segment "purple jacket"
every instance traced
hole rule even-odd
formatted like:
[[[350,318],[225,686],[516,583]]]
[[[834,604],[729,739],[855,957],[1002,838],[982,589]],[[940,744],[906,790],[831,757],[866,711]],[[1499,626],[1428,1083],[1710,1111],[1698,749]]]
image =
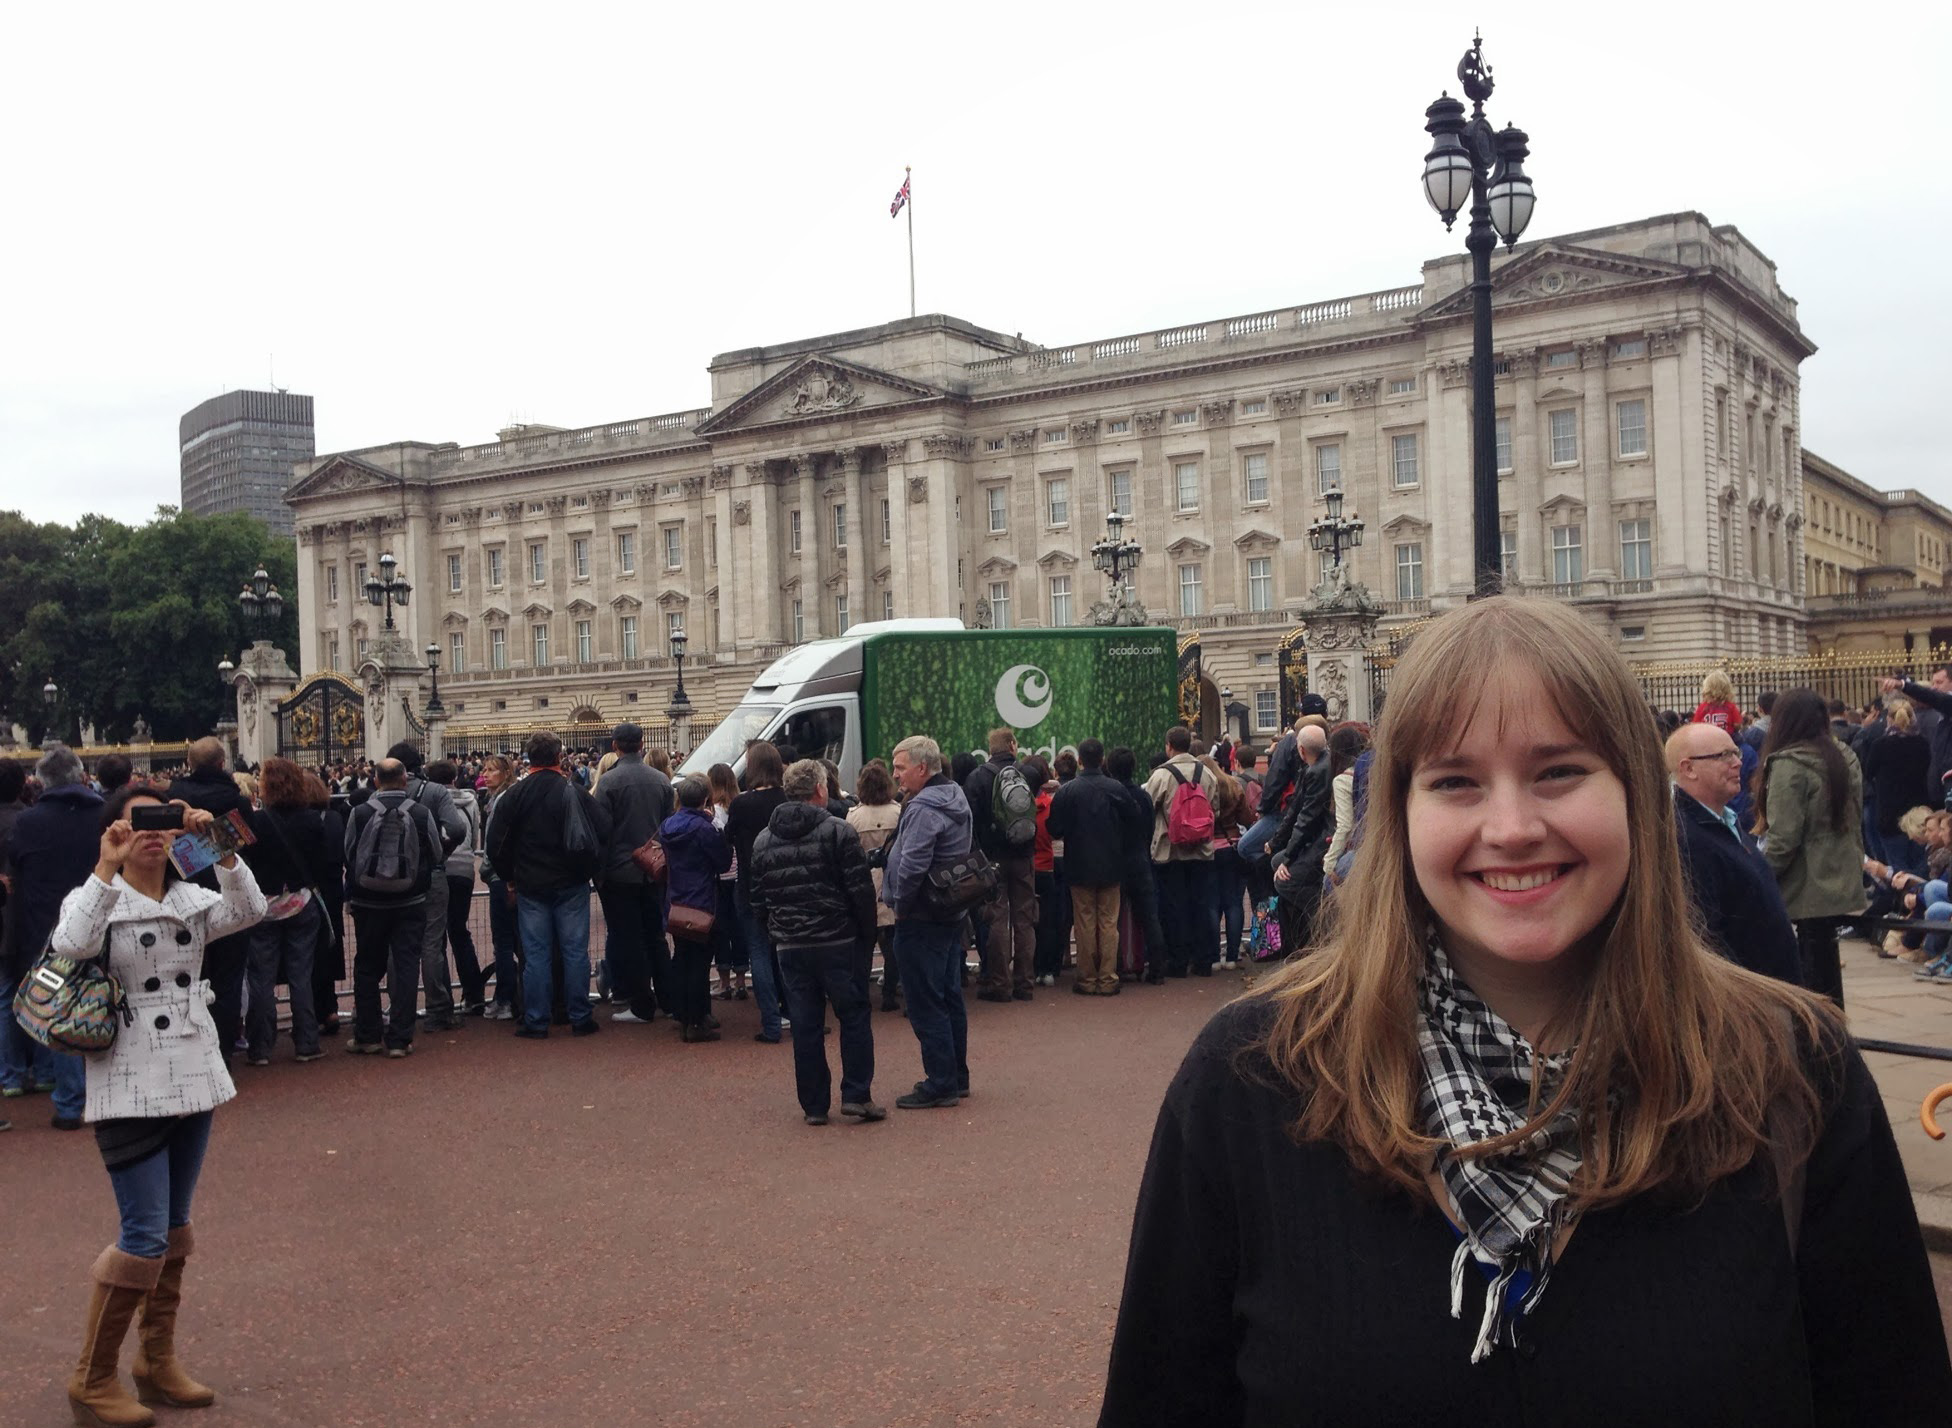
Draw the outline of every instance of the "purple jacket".
[[[664,821],[658,830],[667,859],[666,913],[673,904],[716,913],[718,905],[717,878],[731,867],[732,848],[703,811],[682,808]]]

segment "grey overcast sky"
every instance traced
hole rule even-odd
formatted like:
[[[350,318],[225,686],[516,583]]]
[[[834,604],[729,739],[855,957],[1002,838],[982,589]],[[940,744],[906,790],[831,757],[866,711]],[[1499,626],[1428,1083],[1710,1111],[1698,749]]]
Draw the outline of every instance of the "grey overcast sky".
[[[880,322],[907,314],[905,228],[887,214],[905,164],[914,164],[919,305],[1053,345],[1410,284],[1424,260],[1457,248],[1420,196],[1423,109],[1453,77],[1475,16],[1454,4],[1322,7],[1118,3],[616,5],[186,4],[12,5],[0,25],[0,103],[10,215],[0,234],[0,502],[55,521],[93,510],[136,521],[178,496],[177,417],[209,395],[271,382],[314,396],[321,452],[409,439],[478,443],[512,418],[575,426],[704,406],[714,353]],[[1861,10],[1791,6],[1484,7],[1495,119],[1531,132],[1539,237],[1691,208],[1738,227],[1773,259],[1819,353],[1802,368],[1807,445],[1877,486],[1916,486],[1952,505],[1952,476],[1938,432],[1952,307],[1941,111],[1949,7],[1914,2]]]

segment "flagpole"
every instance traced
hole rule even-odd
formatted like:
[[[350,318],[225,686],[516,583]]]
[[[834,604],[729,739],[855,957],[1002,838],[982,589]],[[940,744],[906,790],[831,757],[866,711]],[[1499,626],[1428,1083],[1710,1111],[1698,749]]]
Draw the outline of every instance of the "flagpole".
[[[905,188],[909,195],[906,203],[907,215],[911,299],[911,319],[917,315],[916,306],[913,225],[912,166],[905,166]]]

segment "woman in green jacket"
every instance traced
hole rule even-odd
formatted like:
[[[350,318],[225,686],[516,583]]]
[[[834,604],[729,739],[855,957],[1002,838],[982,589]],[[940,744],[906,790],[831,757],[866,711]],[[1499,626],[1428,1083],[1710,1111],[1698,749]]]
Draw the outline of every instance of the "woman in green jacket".
[[[1843,1003],[1836,929],[1838,922],[1864,911],[1862,820],[1863,780],[1856,756],[1833,737],[1825,699],[1806,687],[1781,695],[1773,711],[1757,780],[1757,821],[1766,831],[1764,850],[1797,931],[1806,987]]]

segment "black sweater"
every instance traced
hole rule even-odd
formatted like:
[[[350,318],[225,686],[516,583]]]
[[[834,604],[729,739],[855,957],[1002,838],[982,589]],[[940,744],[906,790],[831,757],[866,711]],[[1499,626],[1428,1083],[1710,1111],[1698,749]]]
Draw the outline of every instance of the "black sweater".
[[[1289,1138],[1295,1097],[1242,1075],[1233,1053],[1251,1037],[1266,1004],[1247,1002],[1222,1010],[1202,1033],[1167,1092],[1140,1193],[1100,1428],[1134,1425],[1471,1425],[1768,1425],[1940,1425],[1952,1420],[1952,1368],[1906,1179],[1874,1083],[1853,1049],[1809,1167],[1799,1245],[1792,1258],[1780,1203],[1761,1194],[1755,1169],[1717,1187],[1691,1211],[1638,1201],[1583,1217],[1514,1348],[1502,1345],[1477,1366],[1469,1361],[1487,1280],[1468,1268],[1462,1320],[1449,1317],[1448,1273],[1457,1237],[1435,1205],[1360,1183],[1339,1148]]]

